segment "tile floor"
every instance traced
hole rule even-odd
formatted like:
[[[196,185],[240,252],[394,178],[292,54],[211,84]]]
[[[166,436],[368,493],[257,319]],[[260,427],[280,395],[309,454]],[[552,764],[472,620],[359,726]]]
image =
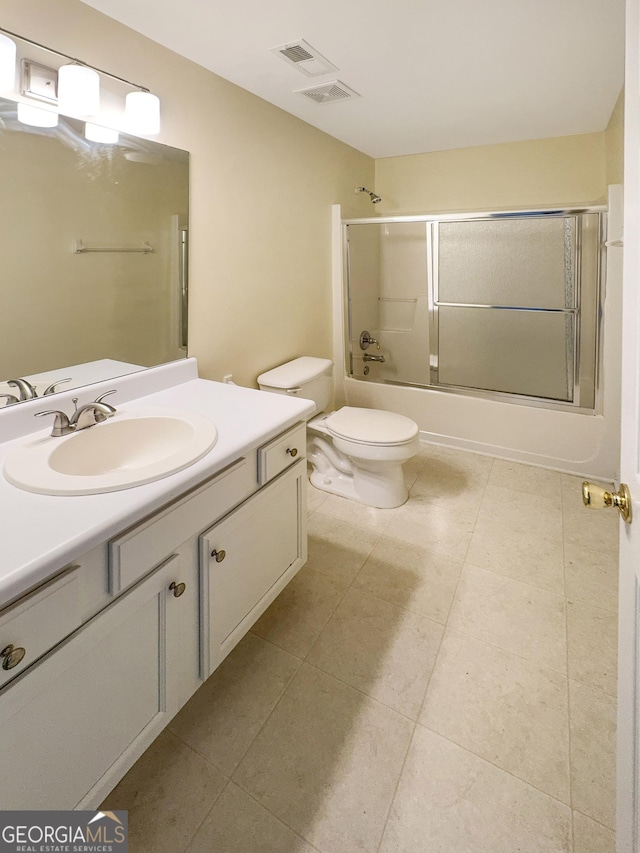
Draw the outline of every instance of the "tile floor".
[[[432,446],[405,466],[412,497],[398,510],[374,510],[309,488],[309,562],[107,799],[104,807],[128,809],[132,853],[541,853],[613,853],[617,598],[617,521],[613,514],[589,512],[580,503],[580,478]]]

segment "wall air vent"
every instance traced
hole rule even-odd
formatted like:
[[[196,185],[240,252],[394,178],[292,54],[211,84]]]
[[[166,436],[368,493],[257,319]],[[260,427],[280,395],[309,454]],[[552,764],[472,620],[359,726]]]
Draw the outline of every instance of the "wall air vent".
[[[356,92],[338,80],[334,80],[324,84],[306,89],[298,90],[295,92],[319,104],[323,104],[352,98],[360,96]]]
[[[319,76],[339,70],[308,43],[302,39],[297,41],[271,49],[271,51],[292,65],[300,72],[309,77]]]

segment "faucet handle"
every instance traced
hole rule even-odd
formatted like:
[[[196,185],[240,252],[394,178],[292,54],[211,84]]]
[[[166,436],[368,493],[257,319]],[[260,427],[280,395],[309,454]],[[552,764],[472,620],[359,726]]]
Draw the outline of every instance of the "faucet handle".
[[[70,422],[68,417],[64,412],[57,410],[49,410],[33,414],[35,417],[39,417],[47,415],[54,415],[55,418],[51,434],[51,436],[56,437],[63,436],[73,431],[74,429]]]
[[[10,394],[0,394],[0,399],[6,399],[5,407],[16,403],[20,402],[17,396]]]
[[[57,380],[46,388],[43,393],[43,396],[47,396],[52,394],[56,392],[56,386],[65,383],[72,381],[72,378],[66,378],[61,380]]]
[[[365,330],[361,333],[359,340],[360,348],[365,351],[371,344],[376,344],[377,350],[380,350],[380,344],[376,339],[372,337],[369,331]]]
[[[95,401],[95,403],[101,403],[107,408],[111,410],[111,414],[116,412],[116,408],[107,403],[103,403],[104,398],[112,394],[117,393],[117,389],[113,389],[104,393],[98,397]]]

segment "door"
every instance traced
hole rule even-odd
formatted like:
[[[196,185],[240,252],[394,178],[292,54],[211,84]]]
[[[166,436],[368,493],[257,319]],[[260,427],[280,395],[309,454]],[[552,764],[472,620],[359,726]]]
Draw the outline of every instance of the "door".
[[[640,638],[640,453],[640,354],[638,345],[640,334],[640,214],[640,105],[638,99],[640,88],[640,0],[627,0],[626,25],[624,224],[621,444],[621,481],[628,484],[632,500],[633,524],[621,524],[620,546],[619,646],[618,710],[617,853],[638,853],[640,849],[640,808],[638,804],[640,772],[640,657],[638,653]]]
[[[180,580],[179,558],[174,556],[142,583],[130,590],[1,691],[2,703],[0,719],[0,789],[3,809],[95,808],[166,724],[167,694],[167,624],[177,619],[182,602],[167,591],[172,580]],[[176,635],[173,626],[168,636]]]
[[[207,678],[221,662],[286,584],[306,561],[305,495],[306,481],[306,462],[304,458],[200,537],[202,603],[202,677]]]

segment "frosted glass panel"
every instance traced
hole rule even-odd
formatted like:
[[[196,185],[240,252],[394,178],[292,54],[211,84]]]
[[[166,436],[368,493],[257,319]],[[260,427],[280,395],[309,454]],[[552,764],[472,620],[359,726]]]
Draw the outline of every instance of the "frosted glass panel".
[[[426,265],[427,261],[426,246],[426,227],[424,222],[403,222],[399,223],[386,223],[381,230],[381,264],[380,297],[413,299],[427,295]]]
[[[439,310],[439,383],[443,384],[569,401],[573,399],[573,316],[561,314],[441,306]]]
[[[528,217],[524,219],[508,220],[445,222],[439,224],[438,279],[438,301],[521,307],[554,308],[573,307],[574,291],[574,243],[575,223],[573,218],[542,218]]]

